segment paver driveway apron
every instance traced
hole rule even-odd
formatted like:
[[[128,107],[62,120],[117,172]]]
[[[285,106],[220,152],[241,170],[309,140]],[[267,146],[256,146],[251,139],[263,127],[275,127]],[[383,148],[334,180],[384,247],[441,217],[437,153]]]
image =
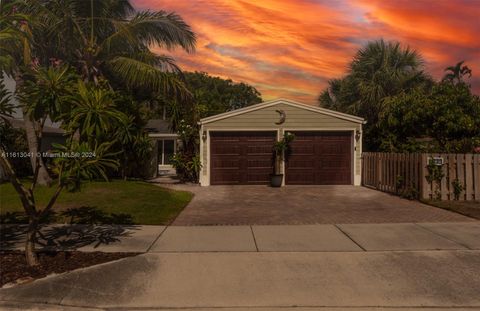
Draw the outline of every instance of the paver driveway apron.
[[[293,224],[333,224],[386,223],[441,222],[461,222],[472,221],[472,219],[455,213],[367,188],[358,186],[288,186],[281,188],[273,188],[265,186],[215,186],[205,187],[181,185],[174,185],[168,187],[195,192],[195,196],[191,202],[177,218],[173,224],[181,226],[196,225],[270,225]]]

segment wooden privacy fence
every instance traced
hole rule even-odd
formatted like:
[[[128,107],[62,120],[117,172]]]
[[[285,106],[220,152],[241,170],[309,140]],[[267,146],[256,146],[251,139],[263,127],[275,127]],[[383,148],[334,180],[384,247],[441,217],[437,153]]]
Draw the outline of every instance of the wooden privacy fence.
[[[381,191],[425,199],[455,200],[453,181],[463,187],[458,200],[475,200],[480,201],[480,154],[441,154],[413,153],[409,154],[403,153],[363,153],[362,158],[362,184],[371,187]],[[435,182],[429,183],[426,178],[429,173],[427,166],[431,158],[443,159],[443,164],[439,166],[444,176],[438,184]]]

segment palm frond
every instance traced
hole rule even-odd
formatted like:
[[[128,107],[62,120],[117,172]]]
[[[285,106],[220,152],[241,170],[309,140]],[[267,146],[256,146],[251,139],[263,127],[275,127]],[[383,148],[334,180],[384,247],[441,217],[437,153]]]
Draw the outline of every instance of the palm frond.
[[[160,92],[166,94],[171,94],[182,97],[188,97],[190,94],[184,83],[175,75],[170,73],[163,72],[150,64],[131,58],[120,56],[108,61],[107,65],[109,70],[124,81],[125,81],[128,86],[142,89],[146,89],[155,92]]]
[[[140,44],[147,46],[157,45],[170,50],[180,45],[186,52],[193,52],[195,48],[196,39],[195,35],[188,24],[186,24],[180,16],[174,13],[167,13],[163,11],[156,12],[148,11],[143,11],[135,14],[132,19],[126,21],[116,20],[113,24],[117,30],[103,41],[101,48],[109,50],[112,46],[117,46],[123,42],[123,44],[139,45]]]

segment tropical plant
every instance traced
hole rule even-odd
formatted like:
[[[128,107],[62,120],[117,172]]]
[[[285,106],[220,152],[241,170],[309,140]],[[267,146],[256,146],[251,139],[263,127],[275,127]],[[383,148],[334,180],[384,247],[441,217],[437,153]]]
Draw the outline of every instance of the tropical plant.
[[[187,87],[193,95],[193,100],[198,107],[199,118],[207,117],[213,115],[260,103],[262,101],[260,93],[252,86],[242,82],[238,83],[234,82],[230,79],[223,79],[219,77],[211,76],[204,72],[185,72],[184,75]]]
[[[29,221],[26,236],[25,253],[28,266],[35,266],[39,264],[35,250],[36,236],[40,220],[51,211],[62,190],[66,188],[73,191],[79,189],[82,179],[92,179],[98,177],[108,178],[105,172],[108,167],[110,169],[118,167],[118,163],[112,158],[114,154],[110,153],[109,150],[111,143],[103,143],[98,145],[92,150],[91,146],[85,143],[72,142],[70,145],[64,146],[57,145],[58,149],[55,153],[63,155],[54,160],[53,169],[57,176],[56,189],[46,205],[43,208],[36,203],[35,196],[35,188],[37,184],[38,174],[35,174],[29,186],[20,179],[15,168],[6,154],[2,146],[0,146],[0,165],[7,175],[11,183],[19,196]]]
[[[151,158],[151,154],[153,150],[152,142],[147,133],[143,131],[143,129],[136,126],[132,117],[130,117],[117,127],[114,131],[116,141],[120,144],[122,163],[122,169],[121,173],[124,180],[126,180],[129,174],[135,171],[137,177],[144,177],[145,173],[144,170],[145,166],[141,164],[147,159]],[[135,167],[137,169],[132,171],[131,166]]]
[[[195,36],[188,25],[175,13],[145,11],[137,13],[128,0],[96,0],[86,1],[82,0],[60,1],[34,0],[20,1],[5,0],[0,3],[2,7],[0,19],[1,31],[0,38],[2,51],[0,61],[3,69],[15,78],[17,90],[21,88],[31,66],[47,67],[70,64],[85,81],[93,83],[98,86],[117,89],[134,89],[148,93],[162,93],[184,97],[189,95],[180,77],[180,72],[173,59],[169,56],[156,54],[149,49],[155,45],[167,50],[180,47],[188,52],[193,52],[195,44]],[[40,144],[37,130],[41,121],[29,117],[24,117],[30,153],[37,154]],[[39,161],[40,184],[48,184],[50,179],[42,158],[32,160],[32,166]]]
[[[9,117],[13,114],[15,107],[15,105],[11,102],[12,97],[11,93],[6,89],[4,82],[3,75],[0,74],[0,122],[7,122],[7,117]]]
[[[462,83],[463,81],[464,76],[468,75],[470,78],[472,74],[472,70],[468,67],[469,66],[463,65],[465,61],[461,61],[456,64],[457,65],[447,67],[444,71],[447,72],[443,77],[443,81],[448,81],[454,83]]]
[[[199,174],[202,166],[199,155],[197,154],[190,154],[181,152],[173,155],[171,159],[172,166],[176,169],[178,175],[183,182],[198,182],[199,178]]]
[[[291,150],[290,143],[294,140],[295,136],[294,134],[287,132],[286,131],[283,137],[283,138],[278,141],[274,142],[273,149],[275,161],[274,174],[281,174],[280,168],[281,166],[282,161],[287,160],[290,152]]]
[[[470,86],[464,83],[453,84],[447,81],[443,81],[434,85],[431,89],[416,89],[385,99],[386,108],[380,116],[379,124],[381,131],[379,137],[381,141],[380,150],[391,152],[434,152],[467,153],[473,152],[476,147],[480,145],[480,98],[471,93]]]
[[[44,67],[40,66],[32,67],[25,71],[24,80],[21,86],[17,91],[17,96],[21,103],[26,116],[39,121],[40,125],[37,135],[41,135],[43,125],[47,118],[53,121],[61,121],[65,114],[69,113],[72,106],[67,97],[72,93],[76,83],[79,78],[72,69],[72,68],[66,65],[54,66]]]
[[[179,15],[162,11],[136,11],[128,0],[117,1],[113,0],[91,0],[51,1],[39,0],[30,2],[19,8],[21,12],[35,17],[35,21],[42,21],[32,26],[32,33],[36,43],[33,48],[33,53],[41,64],[55,60],[61,62],[68,62],[77,68],[78,72],[85,80],[97,84],[104,78],[114,84],[157,92],[171,92],[184,95],[187,93],[183,83],[177,74],[181,72],[172,57],[165,55],[158,55],[150,50],[151,46],[158,46],[163,49],[170,50],[179,47],[190,53],[195,50],[195,35]]]
[[[5,0],[0,2],[0,71],[14,78],[16,83],[17,90],[19,90],[23,84],[23,71],[32,64],[32,46],[33,42],[31,25],[33,24],[30,15],[17,11],[22,2]],[[39,184],[48,185],[52,182],[42,157],[37,157],[41,143],[36,131],[41,126],[40,122],[31,119],[24,110],[24,118],[26,137],[31,161],[32,169],[38,177]]]
[[[20,13],[16,11],[16,2],[2,1],[0,3],[0,72],[12,75],[18,68],[18,66],[22,65],[21,56],[25,60],[29,60],[31,35],[28,23],[30,19],[29,16]]]
[[[82,140],[86,140],[90,142],[94,142],[104,139],[118,124],[122,124],[126,122],[127,116],[116,109],[112,92],[92,86],[86,85],[83,81],[78,81],[75,91],[68,99],[72,106],[71,111],[64,116],[65,122],[64,129],[73,136],[78,131]]]
[[[44,69],[40,68],[30,75],[22,86],[20,96],[27,117],[38,120],[41,127],[47,118],[62,121],[62,126],[68,130],[73,138],[73,133],[80,131],[80,139],[67,139],[66,145],[56,145],[57,150],[52,153],[53,159],[51,170],[57,179],[55,192],[46,206],[42,207],[37,205],[35,198],[35,188],[41,178],[39,172],[41,158],[37,156],[33,160],[33,177],[29,186],[19,178],[19,167],[14,166],[14,162],[4,145],[1,146],[0,164],[19,196],[29,221],[25,253],[29,266],[38,264],[35,252],[35,238],[40,220],[52,209],[61,191],[66,188],[71,191],[79,189],[82,180],[99,177],[107,179],[107,170],[117,169],[118,163],[116,157],[119,153],[111,150],[115,140],[99,139],[104,136],[103,130],[112,128],[115,122],[124,118],[123,114],[115,109],[113,102],[107,91],[86,85],[82,82],[75,83],[74,78],[70,77],[64,69],[59,67],[54,69]],[[41,128],[34,132],[36,141],[41,141]],[[69,109],[65,112],[67,105]]]
[[[430,80],[423,72],[423,60],[419,53],[408,47],[403,47],[397,42],[389,42],[382,40],[377,40],[369,43],[358,51],[350,64],[349,71],[345,77],[330,81],[328,87],[322,93],[319,98],[320,105],[327,108],[361,116],[368,120],[365,129],[365,150],[378,150],[381,144],[380,135],[379,116],[386,108],[385,99],[421,86],[431,84]]]
[[[438,200],[442,199],[441,198],[441,190],[440,192],[441,181],[445,176],[445,174],[441,165],[439,165],[435,164],[432,160],[430,160],[426,167],[428,174],[424,177],[433,189],[434,193],[434,195],[433,199]]]
[[[13,167],[15,168],[17,176],[21,178],[25,178],[33,175],[32,169],[28,155],[28,146],[26,142],[25,135],[25,131],[22,129],[18,129],[14,128],[7,122],[0,122],[0,145],[6,153],[12,155],[9,159]]]
[[[465,190],[465,186],[460,182],[458,178],[456,178],[451,182],[453,190],[454,198],[455,200],[459,200],[461,193]]]

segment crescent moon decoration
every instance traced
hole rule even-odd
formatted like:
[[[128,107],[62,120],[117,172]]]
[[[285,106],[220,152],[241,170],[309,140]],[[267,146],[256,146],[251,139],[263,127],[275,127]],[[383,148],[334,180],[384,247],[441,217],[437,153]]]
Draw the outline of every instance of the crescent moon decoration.
[[[282,110],[276,110],[277,114],[278,112],[280,116],[280,120],[277,122],[274,123],[278,125],[279,125],[284,123],[286,118],[286,115],[284,111]]]

